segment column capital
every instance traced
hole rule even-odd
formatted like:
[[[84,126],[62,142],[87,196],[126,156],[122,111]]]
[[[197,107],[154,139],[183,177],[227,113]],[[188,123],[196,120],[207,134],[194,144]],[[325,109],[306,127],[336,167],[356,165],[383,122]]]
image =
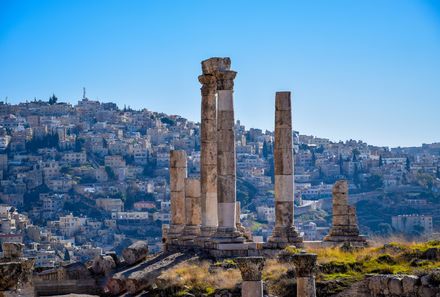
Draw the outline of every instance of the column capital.
[[[202,66],[202,70],[203,74],[212,74],[217,71],[223,71],[230,70],[231,65],[231,61],[229,57],[213,57],[208,59],[201,62]]]
[[[262,279],[262,271],[264,267],[265,262],[265,258],[261,257],[240,257],[233,260],[237,263],[237,265],[241,272],[242,278],[245,281],[261,281]]]
[[[199,82],[202,84],[201,91],[202,92],[202,96],[206,96],[210,94],[215,94],[217,89],[217,79],[214,75],[208,74],[203,74],[205,75],[200,75],[198,78]]]
[[[311,254],[303,252],[301,252],[301,253],[293,255],[292,258],[292,262],[293,262],[297,278],[298,277],[309,277],[313,276],[316,271],[317,265],[317,255],[315,254]]]
[[[217,78],[217,90],[232,90],[234,86],[234,80],[236,76],[237,72],[228,70],[226,71],[218,71],[214,74]]]

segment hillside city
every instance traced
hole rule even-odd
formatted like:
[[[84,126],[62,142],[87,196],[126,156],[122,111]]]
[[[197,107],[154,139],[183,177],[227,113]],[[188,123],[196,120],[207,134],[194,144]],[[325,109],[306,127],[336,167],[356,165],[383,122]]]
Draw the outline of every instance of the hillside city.
[[[133,110],[129,107],[120,108],[115,104],[90,100],[85,96],[75,105],[59,102],[55,94],[47,101],[37,101],[15,104],[0,103],[0,247],[3,242],[25,243],[25,256],[36,259],[35,268],[42,270],[80,261],[87,261],[106,251],[120,251],[137,240],[147,240],[151,252],[162,250],[162,226],[170,222],[169,176],[170,150],[185,150],[188,157],[188,176],[197,178],[200,173],[200,124],[181,117],[147,110]],[[373,146],[361,141],[332,142],[328,139],[305,135],[294,131],[295,225],[306,241],[322,240],[331,227],[332,187],[337,180],[345,179],[349,181],[350,203],[356,206],[361,233],[371,237],[400,236],[412,239],[440,238],[440,143],[424,144],[419,147],[391,148]],[[267,240],[275,223],[273,146],[274,132],[252,128],[248,129],[237,120],[235,127],[237,162],[237,198],[241,203],[241,223],[251,231],[256,239]]]

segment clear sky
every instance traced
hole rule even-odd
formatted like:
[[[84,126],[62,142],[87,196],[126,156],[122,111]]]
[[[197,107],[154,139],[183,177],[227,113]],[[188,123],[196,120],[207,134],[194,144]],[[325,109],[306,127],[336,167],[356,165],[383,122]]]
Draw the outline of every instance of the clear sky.
[[[120,106],[126,105],[180,115],[196,121],[200,119],[200,86],[196,78],[201,72],[200,61],[213,56],[230,56],[234,70],[238,71],[235,86],[236,117],[249,128],[273,129],[275,92],[281,90],[293,91],[294,129],[304,133],[337,140],[360,139],[372,144],[391,146],[409,146],[440,141],[440,1],[379,0],[265,1],[252,0],[196,1],[49,0],[22,1],[16,0],[0,0],[0,99],[14,103],[35,98],[47,100],[53,92],[63,101],[75,103],[82,97],[82,87],[86,86],[88,98],[116,102]]]

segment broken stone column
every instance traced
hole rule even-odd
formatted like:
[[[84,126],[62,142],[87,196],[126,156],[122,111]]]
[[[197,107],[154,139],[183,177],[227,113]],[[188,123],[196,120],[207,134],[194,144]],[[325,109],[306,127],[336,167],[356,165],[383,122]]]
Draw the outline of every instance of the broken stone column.
[[[316,297],[315,275],[317,262],[317,254],[309,254],[303,252],[292,256],[292,260],[294,265],[297,287],[297,297]]]
[[[116,263],[112,257],[108,255],[99,255],[94,258],[92,264],[91,269],[94,274],[102,274],[106,276],[110,274],[112,270],[116,268]]]
[[[215,233],[218,225],[217,198],[217,101],[216,97],[217,87],[217,80],[213,73],[218,67],[215,60],[209,59],[202,62],[203,75],[199,76],[199,81],[202,85],[201,92],[202,96],[201,109],[201,130],[200,128],[201,140],[200,175],[201,179],[201,220],[202,220],[200,241],[202,245],[207,240]]]
[[[275,204],[276,220],[275,227],[271,236],[268,241],[268,246],[276,248],[284,248],[289,245],[302,246],[302,239],[299,235],[294,226],[294,176],[292,132],[291,92],[277,92],[275,102],[275,130],[274,153],[275,192]]]
[[[185,179],[187,176],[187,160],[185,151],[174,150],[170,152],[170,191],[171,211],[170,228],[167,235],[167,244],[177,244],[177,241],[182,234],[185,224]]]
[[[251,241],[253,240],[252,232],[248,229],[244,227],[241,223],[240,219],[241,211],[241,204],[238,200],[236,203],[236,226],[238,231],[244,236],[246,240]]]
[[[241,297],[263,297],[263,292],[262,271],[264,267],[265,259],[262,257],[243,257],[241,258],[237,258],[234,260],[241,272],[242,280],[243,278]]]
[[[337,244],[344,243],[352,243],[356,246],[362,246],[366,245],[366,239],[359,235],[359,230],[356,215],[356,210],[354,206],[349,205],[348,200],[348,182],[345,180],[339,180],[334,185],[332,190],[333,200],[333,213],[332,226],[330,230],[329,235],[324,238],[324,242]]]
[[[3,254],[3,258],[5,258],[11,260],[22,258],[23,256],[24,245],[22,243],[8,242],[4,242],[2,245]]]
[[[128,265],[133,265],[144,260],[147,256],[149,251],[148,246],[148,242],[144,241],[138,241],[123,250],[122,254],[123,258]]]
[[[185,181],[185,210],[186,214],[185,216],[186,220],[182,238],[184,245],[192,245],[196,237],[200,235],[201,214],[200,197],[201,193],[200,179],[187,178]]]
[[[234,119],[233,92],[234,80],[237,72],[228,70],[223,71],[218,71],[214,74],[217,78],[217,92],[218,96],[217,113],[217,175],[218,223],[218,227],[215,236],[215,241],[220,243],[225,242],[243,243],[245,238],[237,231],[236,224],[236,165]]]

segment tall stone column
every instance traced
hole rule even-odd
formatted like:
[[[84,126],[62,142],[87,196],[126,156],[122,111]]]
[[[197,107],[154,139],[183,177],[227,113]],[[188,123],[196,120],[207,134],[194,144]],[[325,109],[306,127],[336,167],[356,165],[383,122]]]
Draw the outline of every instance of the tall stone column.
[[[187,178],[185,181],[185,213],[186,211],[185,220],[185,225],[182,238],[184,245],[192,245],[196,237],[200,235],[201,214],[200,199],[200,183],[199,179]]]
[[[233,94],[234,79],[236,75],[235,71],[226,70],[216,72],[217,82],[218,107],[217,116],[217,171],[218,175],[217,186],[218,212],[218,228],[215,237],[218,242],[243,242],[244,240],[237,231],[236,224],[236,165],[235,142],[234,119]]]
[[[316,297],[316,293],[315,278],[316,266],[317,256],[318,255],[314,254],[301,253],[293,255],[292,259],[296,275],[297,289],[297,297]]]
[[[214,234],[218,225],[217,196],[217,100],[216,96],[217,88],[217,79],[210,71],[209,60],[202,62],[203,75],[199,76],[199,80],[202,85],[201,91],[202,95],[201,112],[201,166],[200,170],[201,182],[201,218],[202,222],[201,229],[201,236],[200,240],[202,243]]]
[[[237,258],[234,260],[241,272],[242,278],[243,279],[241,297],[263,297],[263,292],[262,271],[264,267],[265,259],[262,257],[244,257],[240,258]]]
[[[277,248],[283,248],[289,245],[302,246],[302,239],[299,235],[294,226],[294,174],[292,132],[291,92],[277,92],[275,103],[275,130],[274,153],[275,192],[275,203],[276,221],[272,236],[268,239],[268,245]]]
[[[167,235],[167,244],[175,244],[182,234],[185,224],[185,180],[187,176],[187,160],[185,151],[174,150],[170,152],[170,191],[171,213],[170,228]]]

